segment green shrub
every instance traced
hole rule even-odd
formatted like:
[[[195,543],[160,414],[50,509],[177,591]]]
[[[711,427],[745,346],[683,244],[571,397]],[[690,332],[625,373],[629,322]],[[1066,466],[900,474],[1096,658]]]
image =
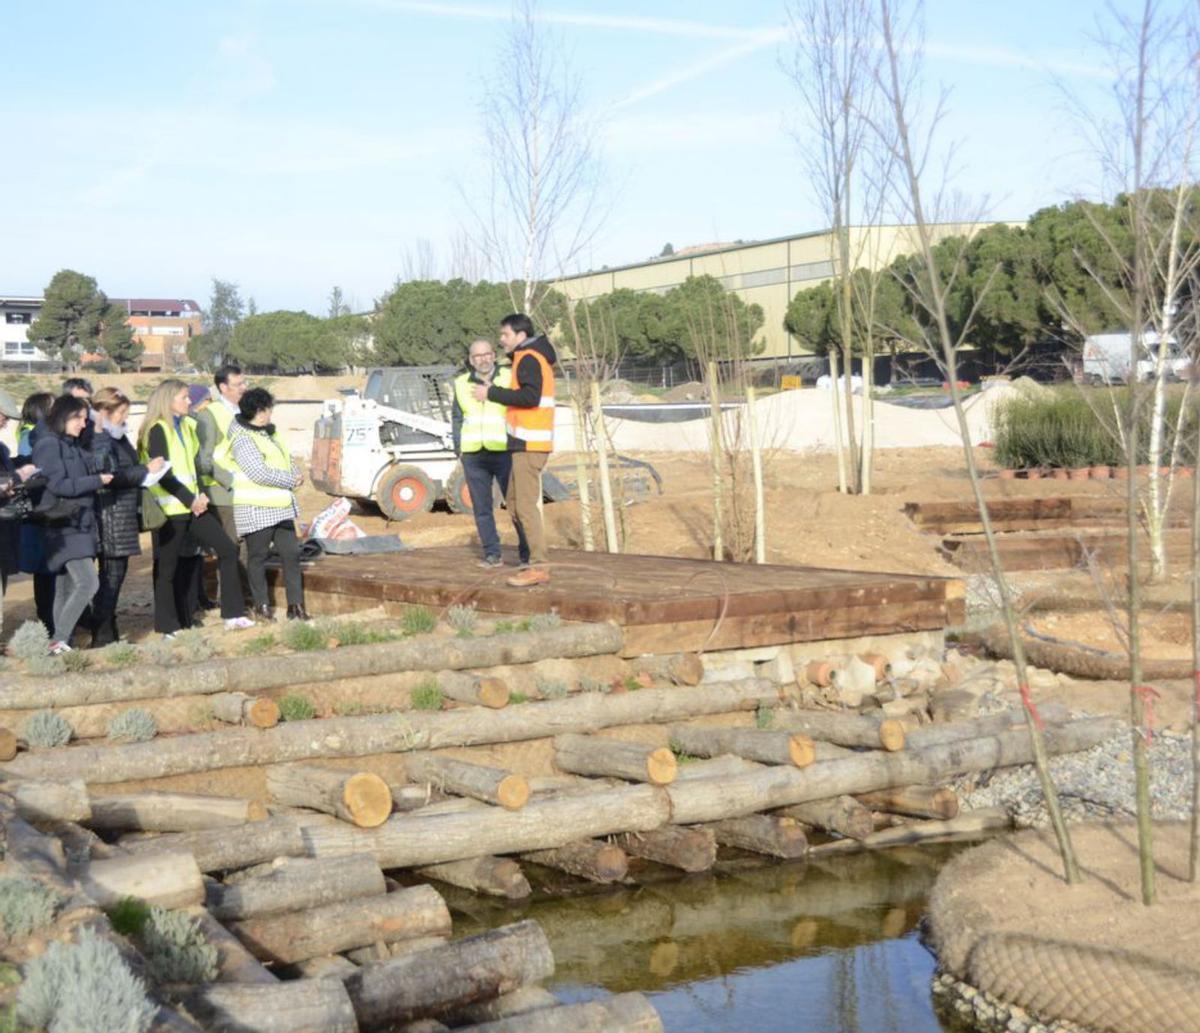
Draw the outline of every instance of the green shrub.
[[[698,759],[697,757],[688,753],[677,739],[671,738],[669,741],[668,746],[676,759],[677,763],[681,765],[692,762]]]
[[[588,676],[584,676],[579,679],[579,687],[582,692],[607,692],[609,689],[609,684],[605,681]]]
[[[427,607],[420,605],[408,607],[400,619],[401,627],[405,635],[409,636],[430,633],[436,628],[438,621],[437,616]]]
[[[760,706],[756,712],[756,726],[760,729],[768,729],[773,725],[775,717],[775,713],[773,709],[765,706]]]
[[[359,621],[338,621],[316,622],[322,633],[328,638],[337,640],[339,646],[374,644],[394,640],[395,635],[385,629],[373,628]]]
[[[358,701],[347,700],[349,701],[338,700],[333,705],[333,709],[334,713],[340,716],[359,716],[370,712],[369,708],[364,704]]]
[[[10,939],[20,939],[51,924],[62,901],[58,895],[35,880],[19,876],[0,877],[0,926]]]
[[[57,1033],[148,1033],[159,1008],[148,1000],[144,984],[130,970],[113,943],[85,929],[76,944],[53,942],[44,953],[30,962],[25,968],[24,980],[17,994],[18,1019],[32,1028]]]
[[[92,665],[92,658],[82,651],[76,650],[61,655],[65,671],[72,673],[80,673],[89,669]]]
[[[443,692],[434,680],[429,679],[413,688],[410,695],[411,704],[412,708],[417,710],[434,711],[441,709],[444,698]]]
[[[218,951],[205,938],[196,919],[181,911],[175,911],[152,905],[138,938],[147,961],[150,974],[158,983],[175,983],[196,984],[213,981],[218,970]]]
[[[623,682],[625,689],[630,692],[641,690],[642,684],[635,675],[628,675],[624,678]]]
[[[566,681],[559,679],[545,679],[537,678],[537,687],[539,695],[544,699],[563,699],[569,694],[569,687]]]
[[[116,932],[126,936],[134,936],[140,934],[150,917],[150,906],[141,899],[129,896],[121,899],[114,907],[107,911],[110,922]]]
[[[28,674],[40,677],[57,677],[65,673],[67,668],[64,656],[68,654],[52,655],[48,654],[33,657],[26,661],[26,670]]]
[[[138,648],[133,644],[125,642],[115,642],[103,649],[101,653],[103,660],[113,667],[124,667],[131,666],[138,662],[140,655]]]
[[[463,605],[456,604],[449,607],[447,613],[447,620],[451,627],[455,629],[458,636],[466,638],[474,635],[476,629],[478,616],[475,603]]]
[[[516,632],[516,626],[514,622],[506,619],[494,621],[493,628],[493,635],[499,635],[510,634]]]
[[[189,629],[176,634],[176,643],[180,648],[185,661],[196,663],[210,659],[216,651],[213,646],[200,629]]]
[[[267,654],[277,643],[276,636],[272,633],[266,633],[255,637],[246,642],[241,649],[242,656],[257,656]]]
[[[525,693],[518,691],[514,691],[510,693],[509,700],[510,705],[522,704],[528,702],[530,697]]]
[[[281,633],[281,639],[283,644],[294,651],[301,652],[315,651],[325,649],[328,645],[328,640],[324,631],[314,623],[305,621],[289,621]]]
[[[33,659],[47,655],[50,643],[49,635],[44,625],[39,621],[24,621],[14,633],[8,645],[8,652],[16,658],[27,662]]]
[[[146,643],[140,648],[148,661],[159,666],[171,666],[175,661],[175,641],[163,638],[159,638]]]
[[[107,730],[107,738],[113,742],[140,742],[152,740],[158,733],[157,721],[147,709],[134,707],[119,713],[110,720]]]
[[[59,747],[69,742],[72,736],[72,729],[69,723],[59,714],[51,710],[41,710],[30,716],[22,725],[22,737],[31,746],[45,748]]]
[[[316,711],[313,703],[307,696],[300,694],[289,694],[279,700],[280,713],[283,720],[288,721],[308,720],[315,717]]]

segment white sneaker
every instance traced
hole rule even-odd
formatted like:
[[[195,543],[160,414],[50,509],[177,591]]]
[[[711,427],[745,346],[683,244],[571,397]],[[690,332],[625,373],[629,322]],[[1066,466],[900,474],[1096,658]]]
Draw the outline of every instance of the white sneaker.
[[[225,620],[225,629],[230,631],[239,630],[243,630],[255,627],[255,622],[249,618],[244,616],[233,618]]]
[[[63,641],[55,641],[49,645],[49,655],[59,655],[73,651],[69,644]]]

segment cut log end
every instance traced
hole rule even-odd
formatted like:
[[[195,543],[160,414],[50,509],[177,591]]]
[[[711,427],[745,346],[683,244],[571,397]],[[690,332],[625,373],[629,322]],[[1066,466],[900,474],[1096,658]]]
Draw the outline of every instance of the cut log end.
[[[792,734],[788,740],[788,754],[793,765],[799,768],[804,768],[814,763],[816,756],[816,751],[813,741],[809,736],[802,734]]]
[[[343,792],[343,801],[357,826],[364,828],[372,828],[381,825],[390,816],[392,809],[392,799],[391,792],[386,782],[378,775],[368,772],[357,772],[345,781]]]
[[[278,705],[274,700],[266,697],[256,697],[246,710],[246,720],[251,726],[264,729],[276,726],[280,720],[280,713]]]
[[[523,808],[529,798],[530,792],[527,780],[519,774],[509,774],[499,782],[497,789],[498,802],[505,808],[509,810],[517,810]]]
[[[664,785],[669,784],[675,780],[678,767],[676,757],[670,749],[663,747],[655,750],[648,754],[646,761],[646,765],[648,781],[657,785]]]
[[[882,720],[879,727],[880,743],[885,750],[892,751],[898,751],[903,749],[905,745],[905,730],[903,725],[899,720],[890,718]]]
[[[481,704],[489,708],[498,709],[505,707],[509,703],[510,689],[502,679],[490,677],[479,678],[478,689],[478,697]]]
[[[13,759],[16,755],[18,747],[18,742],[16,734],[11,730],[5,727],[0,727],[0,761],[7,761]]]
[[[670,671],[673,678],[678,684],[693,686],[700,684],[704,673],[703,661],[697,653],[683,653],[673,660],[670,665]]]

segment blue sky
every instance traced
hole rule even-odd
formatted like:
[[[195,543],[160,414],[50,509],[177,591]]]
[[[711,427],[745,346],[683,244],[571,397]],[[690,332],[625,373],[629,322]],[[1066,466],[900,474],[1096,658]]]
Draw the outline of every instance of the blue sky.
[[[450,239],[471,220],[462,193],[478,197],[493,157],[484,150],[478,112],[485,77],[495,70],[509,8],[503,0],[218,0],[179,2],[48,0],[45,4],[6,3],[0,97],[7,147],[0,169],[0,293],[39,293],[57,268],[87,271],[112,296],[208,297],[211,276],[235,280],[260,309],[303,308],[320,313],[334,283],[361,309],[394,283],[419,237],[447,261]],[[583,265],[622,264],[657,254],[663,245],[766,238],[821,228],[822,220],[789,132],[796,99],[779,63],[786,44],[784,3],[773,2],[543,0],[543,10],[580,76],[587,105],[603,120],[601,147],[609,198],[608,216]],[[1105,4],[1080,0],[928,0],[926,78],[929,90],[950,89],[942,138],[959,144],[953,183],[999,218],[1021,219],[1040,206],[1098,192],[1095,164],[1081,149],[1062,100],[1061,85],[1099,105],[1107,89],[1105,61],[1091,39]]]

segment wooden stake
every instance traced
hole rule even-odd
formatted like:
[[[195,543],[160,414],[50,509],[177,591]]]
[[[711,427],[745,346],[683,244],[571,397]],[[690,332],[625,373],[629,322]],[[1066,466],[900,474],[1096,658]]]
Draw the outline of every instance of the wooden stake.
[[[655,747],[606,738],[570,734],[555,736],[555,764],[562,770],[578,774],[609,776],[665,786],[674,780],[677,770],[677,762],[672,752],[664,747]]]
[[[591,408],[596,427],[594,438],[596,444],[599,476],[599,488],[601,499],[607,549],[612,554],[620,551],[617,534],[608,462],[608,447],[604,427],[604,419],[602,411],[599,383],[593,380],[590,386],[591,392]]]
[[[428,782],[438,790],[465,796],[503,807],[509,810],[520,810],[529,799],[529,787],[524,777],[504,770],[433,754],[412,754],[406,760],[407,775],[411,780]]]
[[[392,797],[387,783],[375,773],[328,769],[310,765],[277,765],[266,770],[267,791],[271,798],[281,804],[311,808],[364,828],[376,827],[387,819],[392,809]]]
[[[575,430],[575,460],[577,487],[580,505],[580,521],[582,542],[584,550],[590,552],[595,551],[595,540],[592,522],[590,491],[590,473],[586,459],[587,452],[586,445],[587,431],[582,409],[578,397],[572,394],[571,405]]]
[[[746,388],[746,410],[748,422],[755,500],[755,563],[766,564],[765,500],[760,444],[758,437],[756,415],[756,391],[751,385]]]
[[[706,367],[710,406],[710,458],[713,493],[713,559],[719,561],[725,560],[723,507],[722,502],[723,490],[722,461],[724,453],[719,383],[716,363],[710,360]]]

